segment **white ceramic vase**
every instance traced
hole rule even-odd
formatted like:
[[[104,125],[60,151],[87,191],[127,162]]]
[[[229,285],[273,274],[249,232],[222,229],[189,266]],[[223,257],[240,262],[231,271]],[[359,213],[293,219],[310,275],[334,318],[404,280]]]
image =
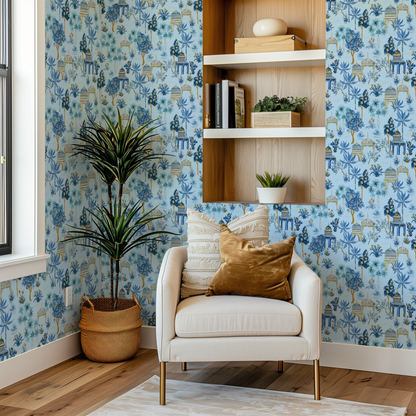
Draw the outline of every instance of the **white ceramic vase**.
[[[272,18],[263,19],[256,22],[253,27],[253,32],[256,37],[271,36],[276,36],[285,35],[287,32],[287,24],[282,19]]]
[[[258,187],[257,190],[259,201],[259,203],[266,204],[283,204],[285,199],[287,188],[270,188]]]

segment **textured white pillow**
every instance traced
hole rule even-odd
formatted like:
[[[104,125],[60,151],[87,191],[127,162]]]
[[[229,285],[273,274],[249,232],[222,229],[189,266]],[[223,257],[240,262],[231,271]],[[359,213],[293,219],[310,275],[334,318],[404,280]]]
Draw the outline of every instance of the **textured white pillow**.
[[[188,260],[185,264],[182,277],[181,296],[183,299],[192,296],[204,294],[208,288],[213,277],[220,267],[221,261],[220,249],[219,247],[221,227],[216,221],[207,215],[191,209],[187,209],[188,239]],[[267,244],[269,237],[269,212],[268,207],[260,205],[252,212],[250,212],[234,220],[227,224],[228,228],[234,233],[254,244],[257,248]]]

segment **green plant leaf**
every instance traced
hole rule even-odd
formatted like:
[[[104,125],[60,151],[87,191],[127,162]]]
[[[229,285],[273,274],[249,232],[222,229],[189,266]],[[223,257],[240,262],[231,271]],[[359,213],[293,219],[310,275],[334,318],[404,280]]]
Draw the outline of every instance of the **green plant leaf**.
[[[153,153],[152,144],[159,124],[152,120],[134,129],[133,124],[134,113],[128,117],[127,124],[123,126],[120,112],[117,108],[117,123],[113,122],[107,114],[103,113],[103,125],[99,124],[89,118],[87,123],[82,126],[75,139],[73,157],[80,156],[87,159],[108,186],[108,193],[109,209],[95,205],[93,209],[85,209],[91,217],[92,227],[88,229],[71,226],[67,237],[64,241],[71,241],[75,240],[77,245],[95,249],[115,260],[116,270],[115,306],[117,302],[117,292],[119,264],[120,259],[128,252],[134,248],[151,241],[159,241],[156,236],[162,234],[178,235],[164,230],[148,232],[144,229],[150,222],[163,218],[163,216],[149,216],[156,207],[146,213],[140,214],[144,206],[140,200],[132,206],[122,206],[121,199],[123,186],[136,169],[153,160],[158,160],[168,155],[164,154]],[[118,197],[113,200],[111,186],[115,181],[119,183],[119,190]],[[113,261],[111,261],[111,296],[113,299]]]
[[[282,177],[281,173],[272,174],[272,176],[269,172],[265,171],[264,175],[256,174],[257,179],[263,187],[269,188],[280,188],[284,186],[288,181],[290,177],[291,176]]]
[[[307,97],[301,97],[303,98],[289,96],[280,98],[276,95],[272,97],[265,96],[263,100],[259,100],[252,110],[252,112],[263,112],[286,111],[303,112],[307,101]]]

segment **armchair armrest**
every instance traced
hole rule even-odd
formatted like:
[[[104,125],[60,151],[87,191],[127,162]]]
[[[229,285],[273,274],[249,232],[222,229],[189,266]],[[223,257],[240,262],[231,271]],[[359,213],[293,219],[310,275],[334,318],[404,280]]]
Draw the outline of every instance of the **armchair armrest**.
[[[159,361],[168,361],[168,347],[170,342],[175,336],[175,320],[176,310],[180,297],[180,290],[182,275],[182,271],[187,260],[187,246],[170,248],[165,255],[160,270],[157,283],[156,304],[156,334],[157,348],[159,357]]]
[[[322,283],[320,278],[310,269],[309,269],[295,252],[293,254],[289,282],[291,287],[293,303],[299,308],[302,314],[302,328],[299,336],[306,338],[309,342],[310,346],[310,359],[319,359],[320,354],[321,334],[322,294]]]

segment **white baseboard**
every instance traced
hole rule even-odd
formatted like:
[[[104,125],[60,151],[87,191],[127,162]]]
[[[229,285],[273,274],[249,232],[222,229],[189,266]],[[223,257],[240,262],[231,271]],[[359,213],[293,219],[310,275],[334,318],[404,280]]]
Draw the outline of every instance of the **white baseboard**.
[[[0,390],[28,377],[71,358],[81,353],[80,337],[80,333],[75,333],[46,345],[16,356],[0,363],[0,373],[3,377],[0,377]]]
[[[153,349],[157,349],[156,342],[156,328],[153,326],[149,326],[143,325],[141,331],[141,338],[140,347],[143,348]]]
[[[335,343],[322,343],[320,362],[321,366],[401,375],[416,376],[416,351],[409,350]],[[80,332],[19,355],[0,363],[0,390],[21,380],[71,358],[81,353],[80,338]],[[141,335],[141,348],[156,349],[156,327],[142,326]],[[312,362],[301,361],[303,364]]]
[[[78,332],[41,347],[29,351],[7,360],[0,362],[0,390],[15,383],[53,366],[82,353],[80,342],[80,332]],[[142,326],[140,348],[156,349],[156,334],[155,327],[146,326]]]
[[[372,372],[412,376],[416,376],[416,366],[415,362],[416,356],[416,351],[381,347],[375,347],[336,343],[322,343],[321,347],[320,366]],[[312,361],[288,361],[292,363],[312,365]]]
[[[349,369],[382,373],[412,376],[416,376],[416,351],[412,350],[381,347],[361,346],[357,345],[336,343],[321,343],[321,352],[320,365],[322,366]]]

